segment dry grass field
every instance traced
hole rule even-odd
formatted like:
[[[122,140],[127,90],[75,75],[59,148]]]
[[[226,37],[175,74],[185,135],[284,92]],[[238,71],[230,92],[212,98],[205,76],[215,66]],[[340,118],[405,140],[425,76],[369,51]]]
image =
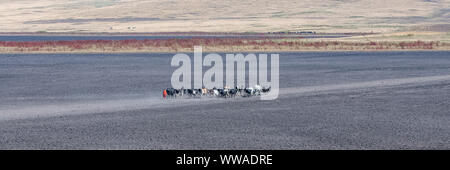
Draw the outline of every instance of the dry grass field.
[[[13,1],[7,0],[0,0],[0,32],[181,32],[197,31],[210,32],[257,32],[280,31],[294,31],[311,30],[319,32],[389,32],[405,30],[426,26],[449,23],[450,1],[446,0],[315,0],[244,0],[149,0],[145,1],[131,0],[20,0]]]
[[[292,37],[277,38],[269,37],[258,39],[220,39],[207,40],[202,38],[189,40],[107,41],[39,42],[10,43],[0,39],[0,52],[6,53],[15,52],[160,52],[191,51],[193,45],[203,45],[207,51],[305,51],[342,50],[450,50],[450,0],[304,0],[300,1],[294,0],[226,0],[149,0],[145,1],[129,0],[46,0],[39,1],[29,0],[22,0],[12,1],[0,0],[0,31],[1,35],[10,35],[20,33],[47,34],[102,34],[107,35],[116,34],[151,33],[155,34],[174,33],[191,33],[258,34],[272,32],[301,32],[334,33],[364,33],[338,38],[325,38],[304,39]]]
[[[120,52],[192,52],[194,46],[201,45],[204,51],[213,52],[226,52],[239,51],[243,52],[258,51],[351,51],[371,51],[422,50],[450,50],[450,43],[435,41],[372,41],[368,42],[356,41],[326,41],[322,40],[306,41],[293,38],[273,39],[250,39],[228,38],[195,38],[193,39],[171,39],[139,40],[87,40],[65,41],[49,41],[27,42],[0,42],[0,52],[5,53],[91,53]]]

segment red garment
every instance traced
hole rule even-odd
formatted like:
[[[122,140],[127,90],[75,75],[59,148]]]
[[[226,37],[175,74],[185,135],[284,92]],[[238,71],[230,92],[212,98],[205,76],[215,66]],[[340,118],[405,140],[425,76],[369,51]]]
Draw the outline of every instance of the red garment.
[[[165,99],[167,95],[167,91],[165,89],[163,92],[163,96]]]

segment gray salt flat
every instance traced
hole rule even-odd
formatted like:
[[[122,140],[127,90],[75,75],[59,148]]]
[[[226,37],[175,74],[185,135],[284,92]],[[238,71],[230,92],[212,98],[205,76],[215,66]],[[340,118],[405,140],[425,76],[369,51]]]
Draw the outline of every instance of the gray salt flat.
[[[450,52],[330,52],[280,53],[280,97],[275,101],[262,101],[257,98],[239,98],[231,99],[211,98],[162,100],[160,91],[170,85],[170,78],[174,68],[169,67],[172,54],[141,53],[134,54],[0,54],[0,149],[450,149]]]

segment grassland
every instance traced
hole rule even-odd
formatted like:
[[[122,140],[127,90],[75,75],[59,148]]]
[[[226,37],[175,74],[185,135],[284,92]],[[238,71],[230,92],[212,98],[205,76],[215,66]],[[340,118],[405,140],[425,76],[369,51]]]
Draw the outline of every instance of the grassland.
[[[435,1],[423,0],[318,0],[244,0],[149,0],[145,1],[133,0],[43,0],[20,0],[14,1],[0,0],[0,32],[150,32],[189,32],[193,31],[212,32],[258,32],[281,31],[296,31],[307,30],[321,32],[369,32],[386,33],[396,31],[404,31],[410,28],[430,25],[450,23],[449,14],[450,3],[446,0]]]
[[[442,42],[433,40],[426,41],[418,40],[399,40],[395,41],[389,40],[376,40],[372,41],[367,38],[364,42],[358,38],[353,38],[357,40],[350,38],[341,40],[339,39],[321,39],[317,40],[313,39],[291,38],[264,37],[262,38],[200,38],[178,39],[159,39],[137,40],[86,40],[64,41],[30,41],[26,42],[0,41],[0,53],[103,53],[126,52],[192,52],[194,46],[202,46],[204,51],[215,52],[257,51],[379,51],[402,50],[450,50],[450,42],[446,41]]]
[[[150,0],[146,1],[130,0],[44,0],[40,1],[28,0],[9,1],[0,0],[0,35],[24,34],[29,35],[67,35],[119,35],[123,34],[142,35],[189,35],[198,33],[202,35],[241,35],[254,34],[262,37],[257,39],[229,38],[210,38],[151,40],[81,41],[14,42],[0,41],[0,53],[32,52],[37,53],[66,52],[164,52],[191,51],[194,45],[202,45],[206,51],[321,51],[344,50],[449,50],[450,36],[450,3],[446,0],[440,1],[418,0],[316,0],[247,0]],[[334,38],[304,39],[293,36],[269,36],[264,34],[268,32],[298,32],[311,31],[325,34],[342,33],[365,33],[348,37]]]

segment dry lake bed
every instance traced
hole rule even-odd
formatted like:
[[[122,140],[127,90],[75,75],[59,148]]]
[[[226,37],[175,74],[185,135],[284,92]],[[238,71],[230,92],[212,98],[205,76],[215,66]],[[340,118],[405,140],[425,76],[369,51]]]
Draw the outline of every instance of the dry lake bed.
[[[254,98],[236,98],[232,99],[202,98],[162,100],[161,90],[170,86],[170,78],[174,68],[170,68],[170,59],[175,54],[165,53],[94,54],[0,54],[0,149],[450,149],[450,51],[432,51],[428,52],[308,52],[280,53],[280,96],[277,100],[265,101]]]

